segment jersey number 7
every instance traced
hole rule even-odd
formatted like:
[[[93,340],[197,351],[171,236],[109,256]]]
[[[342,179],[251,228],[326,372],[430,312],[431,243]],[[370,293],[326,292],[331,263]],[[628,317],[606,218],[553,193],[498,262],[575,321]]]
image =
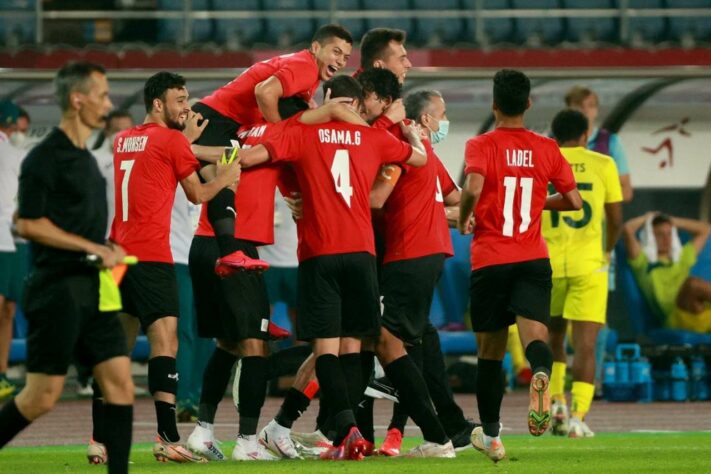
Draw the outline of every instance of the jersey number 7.
[[[128,220],[128,189],[131,172],[134,164],[135,160],[127,160],[125,161],[121,161],[120,165],[120,169],[125,172],[123,175],[121,185],[122,215],[122,221],[125,222]]]

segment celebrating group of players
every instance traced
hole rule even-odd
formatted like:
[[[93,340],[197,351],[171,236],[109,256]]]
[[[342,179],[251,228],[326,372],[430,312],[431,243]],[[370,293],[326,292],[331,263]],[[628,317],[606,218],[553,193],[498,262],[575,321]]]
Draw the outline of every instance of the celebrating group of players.
[[[214,419],[237,360],[240,364],[237,386],[239,429],[232,460],[271,460],[315,455],[332,460],[361,459],[374,453],[372,401],[363,397],[377,357],[399,394],[399,417],[411,417],[422,431],[425,442],[409,452],[411,456],[451,458],[470,443],[497,462],[506,455],[499,434],[499,413],[504,387],[501,378],[508,326],[516,322],[533,374],[528,424],[531,434],[542,435],[551,421],[549,386],[553,356],[547,340],[552,280],[548,252],[540,231],[543,208],[556,212],[579,209],[584,205],[569,164],[554,141],[524,129],[523,114],[530,105],[530,81],[521,71],[501,70],[494,78],[495,131],[469,140],[465,154],[467,179],[461,192],[431,148],[447,135],[446,105],[438,91],[420,91],[400,100],[401,87],[411,66],[400,30],[374,29],[361,42],[361,66],[354,76],[336,75],[347,64],[354,42],[346,29],[329,24],[317,30],[310,49],[260,62],[190,108],[185,80],[177,74],[162,71],[149,78],[144,87],[145,123],[118,134],[114,142],[115,214],[108,243],[104,241],[105,201],[97,194],[103,183],[84,143],[111,108],[104,68],[88,63],[71,63],[60,70],[55,81],[63,121],[24,161],[20,186],[17,230],[33,241],[36,269],[28,285],[28,378],[26,388],[0,411],[0,447],[53,406],[61,392],[67,368],[73,357],[93,368],[100,390],[95,391],[89,461],[108,464],[109,472],[126,472],[130,448],[133,395],[127,352],[141,327],[151,342],[147,381],[155,402],[157,433],[153,453],[158,461],[201,462],[226,458],[214,434]],[[271,371],[267,343],[275,329],[269,320],[269,305],[257,246],[272,244],[275,188],[288,197],[297,223],[299,246],[297,338],[311,342],[312,353],[304,362],[276,417],[257,433]],[[476,232],[472,245],[471,315],[479,349],[477,396],[481,426],[465,418],[449,390],[437,333],[428,320],[432,296],[446,257],[453,255],[447,221],[465,233]],[[189,255],[200,337],[216,338],[218,344],[205,370],[196,428],[182,446],[175,416],[178,293],[169,242],[171,209],[178,183],[192,203],[205,203]],[[128,255],[138,257],[120,282],[122,310],[104,302],[112,284],[100,288],[100,271],[85,264],[84,254],[98,255],[104,267],[114,267]],[[318,429],[310,435],[291,434],[291,426],[320,390]],[[567,142],[579,141],[587,132],[569,132],[570,117],[562,122]],[[313,97],[321,81],[326,103],[318,107]],[[399,454],[399,445],[382,454]],[[549,182],[558,192],[548,196]]]

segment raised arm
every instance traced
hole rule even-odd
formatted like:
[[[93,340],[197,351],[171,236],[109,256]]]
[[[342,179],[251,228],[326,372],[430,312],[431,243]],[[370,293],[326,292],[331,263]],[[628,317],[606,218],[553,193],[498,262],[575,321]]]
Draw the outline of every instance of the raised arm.
[[[677,217],[672,218],[673,225],[679,229],[687,232],[692,235],[692,241],[698,255],[701,252],[711,234],[711,226],[707,223],[696,220]]]
[[[300,122],[306,124],[320,124],[335,121],[345,122],[357,125],[368,126],[368,123],[360,117],[360,115],[344,102],[338,100],[342,98],[335,98],[326,104],[315,109],[305,111],[299,118]]]
[[[255,88],[255,95],[258,106],[265,120],[269,122],[275,123],[282,120],[278,110],[278,104],[279,100],[283,95],[284,91],[281,83],[277,77],[272,76],[260,83]]]
[[[627,254],[629,259],[634,259],[641,253],[641,245],[637,238],[636,233],[645,223],[648,219],[656,214],[656,212],[647,212],[647,213],[629,220],[624,224],[623,231],[623,240]]]
[[[221,189],[232,186],[237,184],[239,180],[241,169],[239,160],[236,160],[229,164],[222,164],[221,161],[217,161],[216,175],[214,179],[206,183],[201,183],[196,171],[180,181],[180,183],[184,190],[189,201],[194,204],[199,204],[211,200]]]
[[[427,161],[427,156],[425,148],[416,129],[413,125],[407,126],[401,122],[400,126],[406,139],[412,146],[412,153],[410,157],[406,162],[408,164],[415,167],[420,167],[425,165]]]

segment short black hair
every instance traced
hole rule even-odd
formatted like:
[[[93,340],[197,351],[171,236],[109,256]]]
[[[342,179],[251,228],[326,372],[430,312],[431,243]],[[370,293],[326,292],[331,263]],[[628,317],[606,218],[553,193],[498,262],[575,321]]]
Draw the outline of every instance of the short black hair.
[[[382,28],[376,28],[370,30],[362,37],[360,49],[361,57],[361,61],[360,65],[362,69],[367,69],[372,68],[375,61],[380,59],[384,59],[384,54],[392,41],[402,44],[406,41],[406,32],[398,29]]]
[[[185,87],[186,81],[181,75],[165,71],[162,71],[155,74],[148,79],[144,86],[144,100],[146,112],[151,112],[153,108],[153,100],[157,98],[165,102],[167,91],[170,89],[180,89]]]
[[[379,98],[383,99],[398,100],[401,96],[401,85],[398,80],[396,75],[389,70],[382,68],[370,68],[359,74],[357,79],[362,87],[364,96],[371,93],[375,93]]]
[[[559,144],[563,144],[570,141],[578,140],[588,129],[589,123],[587,117],[579,110],[567,108],[557,113],[552,122],[551,129],[554,137]]]
[[[328,24],[319,28],[315,33],[312,39],[312,42],[317,42],[322,46],[334,37],[342,39],[352,45],[353,43],[353,38],[349,31],[340,25],[332,24]]]
[[[27,110],[20,106],[18,106],[19,110],[18,118],[22,118],[23,117],[27,119],[29,121],[31,121],[31,118]]]
[[[433,99],[436,97],[442,98],[441,92],[434,90],[423,90],[408,94],[404,101],[407,118],[419,122],[421,117],[425,112],[425,111],[431,104]]]
[[[300,98],[295,96],[291,96],[293,97],[280,98],[278,102],[278,108],[279,114],[283,120],[291,117],[304,110],[308,110],[309,106],[307,102]]]
[[[672,224],[672,220],[670,216],[664,213],[657,213],[652,220],[652,227],[656,227],[657,225],[668,224]]]
[[[327,90],[331,89],[330,98],[346,97],[354,99],[362,103],[364,97],[362,88],[359,82],[350,76],[346,75],[339,75],[323,83],[322,89],[325,96]]]
[[[493,89],[494,102],[500,111],[505,115],[511,117],[522,115],[527,108],[531,85],[530,80],[522,71],[507,69],[501,69],[495,75]]]
[[[106,117],[106,121],[107,123],[114,119],[119,118],[129,118],[133,119],[133,116],[127,110],[123,109],[115,109],[108,113]]]
[[[106,73],[105,68],[98,64],[86,61],[72,61],[64,65],[57,73],[54,79],[55,95],[62,111],[68,110],[70,105],[69,100],[71,93],[75,91],[88,92],[88,83],[92,74],[96,72],[102,74]]]

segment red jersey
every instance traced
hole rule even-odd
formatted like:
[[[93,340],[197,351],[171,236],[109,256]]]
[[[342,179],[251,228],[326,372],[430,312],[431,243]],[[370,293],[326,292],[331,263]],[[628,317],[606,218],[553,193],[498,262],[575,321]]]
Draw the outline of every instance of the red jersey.
[[[550,181],[558,192],[565,193],[573,190],[576,186],[571,167],[562,155],[555,141],[523,128],[500,128],[468,140],[465,149],[465,174],[476,173],[484,176],[485,180],[479,201],[474,212],[476,222],[471,249],[472,270],[494,265],[548,258],[548,251],[540,230],[541,216],[548,192],[547,186]]]
[[[239,239],[253,242],[257,245],[269,245],[274,243],[274,207],[275,189],[282,173],[287,172],[284,166],[269,163],[264,165],[257,166],[243,170],[235,195],[235,207],[237,215],[235,222],[235,237]],[[296,119],[292,118],[278,123],[261,123],[250,128],[243,127],[238,134],[243,149],[250,148],[273,136],[281,134],[285,127]],[[214,231],[207,217],[207,206],[203,206],[195,235],[203,236],[214,236]]]
[[[192,152],[188,140],[181,132],[152,123],[139,125],[118,134],[114,142],[114,172],[116,212],[112,226],[111,238],[122,246],[128,254],[137,256],[140,261],[173,263],[170,242],[171,215],[178,182],[200,169],[200,165]]]
[[[303,200],[303,216],[299,222],[299,261],[323,255],[362,252],[375,253],[371,221],[369,194],[380,166],[387,162],[405,162],[411,156],[412,147],[383,130],[339,122],[331,122],[326,124],[314,125],[294,124],[280,135],[263,142],[274,162],[288,161],[293,163]]]
[[[307,49],[296,53],[281,55],[253,65],[232,81],[199,101],[241,125],[248,126],[264,121],[256,101],[255,90],[256,85],[274,75],[280,82],[283,90],[283,97],[299,96],[307,103],[311,100],[320,82],[318,66],[314,57]]]

